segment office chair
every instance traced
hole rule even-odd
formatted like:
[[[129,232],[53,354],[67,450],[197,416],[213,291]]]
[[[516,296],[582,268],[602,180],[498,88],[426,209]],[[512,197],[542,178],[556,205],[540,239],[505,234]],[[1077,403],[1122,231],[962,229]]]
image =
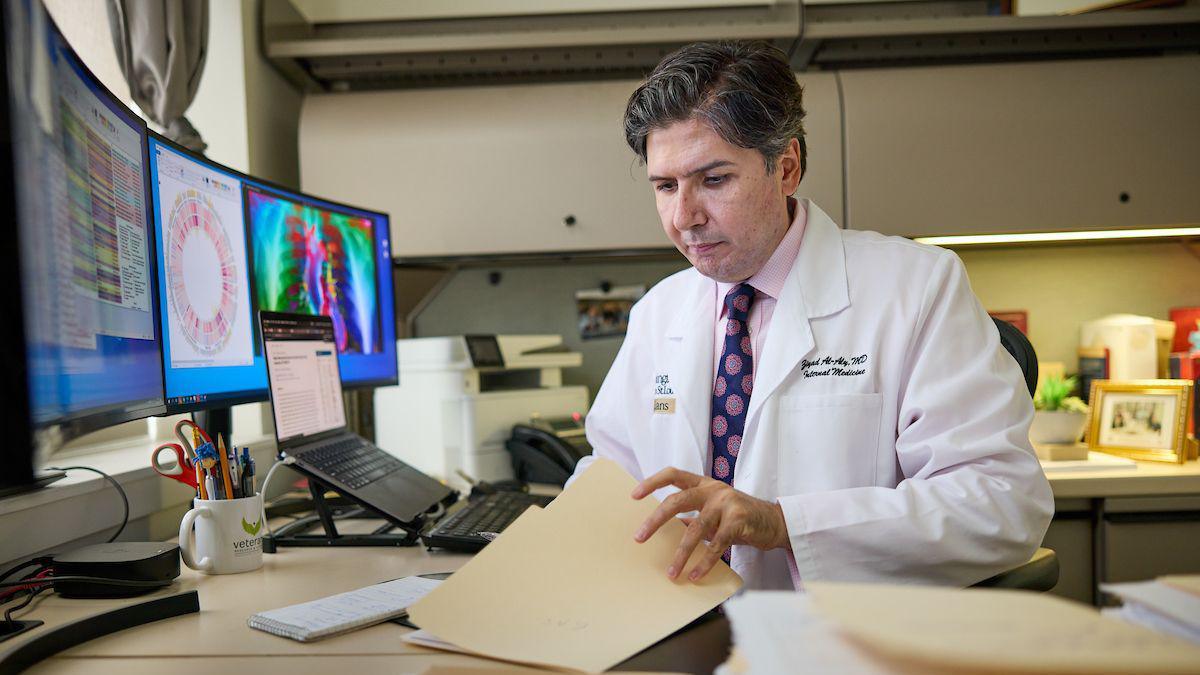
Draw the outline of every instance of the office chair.
[[[1060,571],[1057,556],[1053,550],[1040,547],[1028,562],[977,583],[973,587],[1009,588],[1045,592],[1053,588],[1057,583]],[[1035,393],[1038,376],[1038,368],[1036,354],[1028,338],[1013,325],[1000,319],[992,318],[1000,335],[1001,343],[1021,368],[1029,392],[1031,396]]]

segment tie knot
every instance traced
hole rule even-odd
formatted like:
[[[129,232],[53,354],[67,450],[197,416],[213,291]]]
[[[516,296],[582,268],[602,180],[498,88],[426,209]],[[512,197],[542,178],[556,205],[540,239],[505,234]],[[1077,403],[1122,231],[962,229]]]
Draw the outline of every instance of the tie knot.
[[[742,283],[732,288],[728,293],[725,300],[726,307],[729,317],[745,321],[755,296],[755,289],[750,285],[746,283]]]

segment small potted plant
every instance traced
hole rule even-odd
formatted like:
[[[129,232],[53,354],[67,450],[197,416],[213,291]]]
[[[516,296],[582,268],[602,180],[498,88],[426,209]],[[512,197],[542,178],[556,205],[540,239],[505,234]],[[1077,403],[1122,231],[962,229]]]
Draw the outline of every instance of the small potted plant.
[[[1079,440],[1087,424],[1089,408],[1079,397],[1068,395],[1076,388],[1077,378],[1071,377],[1048,376],[1044,379],[1034,398],[1035,413],[1030,432],[1030,441],[1036,444],[1074,444]]]

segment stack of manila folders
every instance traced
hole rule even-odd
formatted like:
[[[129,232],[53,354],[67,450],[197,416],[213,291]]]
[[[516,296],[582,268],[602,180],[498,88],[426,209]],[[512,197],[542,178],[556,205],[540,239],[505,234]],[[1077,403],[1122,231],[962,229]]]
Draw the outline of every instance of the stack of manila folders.
[[[761,592],[744,594],[724,604],[732,628],[734,647],[731,658],[716,671],[720,675],[796,672],[874,675],[959,673],[1200,674],[1200,646],[1162,628],[1162,616],[1189,625],[1194,639],[1200,618],[1200,578],[1190,577],[1162,592],[1162,581],[1104,587],[1126,599],[1116,618],[1083,604],[1045,594],[1005,589],[964,589],[812,582],[806,585],[806,593]],[[1134,606],[1140,607],[1132,618],[1126,613]]]

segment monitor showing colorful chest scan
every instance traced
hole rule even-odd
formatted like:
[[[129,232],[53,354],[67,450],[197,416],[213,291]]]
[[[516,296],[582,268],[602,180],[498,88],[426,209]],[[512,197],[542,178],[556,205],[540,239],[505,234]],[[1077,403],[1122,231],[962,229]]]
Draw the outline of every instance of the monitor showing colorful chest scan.
[[[269,378],[271,403],[280,457],[294,457],[296,468],[325,485],[377,512],[398,524],[419,523],[425,513],[454,494],[448,487],[381,450],[347,428],[339,364],[335,324],[329,316],[260,312],[260,324]]]

